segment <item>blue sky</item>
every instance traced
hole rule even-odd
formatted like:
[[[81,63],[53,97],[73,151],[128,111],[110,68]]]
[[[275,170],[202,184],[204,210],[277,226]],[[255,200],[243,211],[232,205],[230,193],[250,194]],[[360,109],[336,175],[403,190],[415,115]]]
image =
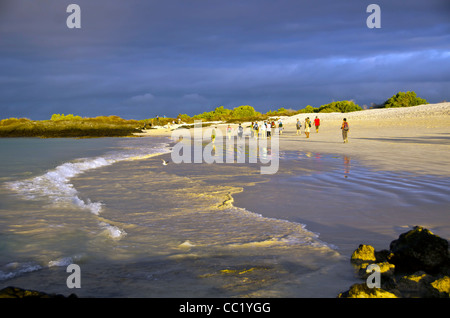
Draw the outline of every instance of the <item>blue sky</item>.
[[[154,1],[132,0],[0,0],[0,118],[23,117],[34,119],[49,119],[53,113],[70,113],[82,116],[116,115],[126,118],[142,119],[157,116],[175,116],[182,112],[191,115],[223,106],[231,108],[249,104],[262,112],[282,107],[300,109],[308,105],[317,107],[335,100],[351,99],[361,106],[381,103],[399,91],[413,91],[430,102],[450,101],[450,1],[444,0],[382,0],[317,0],[313,1],[289,0],[174,0]],[[366,7],[373,2],[381,7],[381,29],[368,29]],[[67,5],[77,3],[81,9],[81,29],[67,29]]]

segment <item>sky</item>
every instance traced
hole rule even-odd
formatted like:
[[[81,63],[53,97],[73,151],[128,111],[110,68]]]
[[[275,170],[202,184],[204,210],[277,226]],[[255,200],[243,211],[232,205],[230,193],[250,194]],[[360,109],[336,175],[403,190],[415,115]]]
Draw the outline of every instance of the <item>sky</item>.
[[[316,107],[338,100],[352,100],[362,107],[380,104],[399,91],[413,91],[431,103],[450,101],[450,0],[440,0],[232,0],[0,0],[0,118],[24,117],[36,120],[49,119],[53,113],[70,114],[88,117],[116,115],[128,119],[144,119],[159,116],[175,117],[179,114],[195,115],[222,106],[230,109],[243,105],[250,105],[260,112],[282,108],[299,110],[309,105]],[[80,6],[80,28],[69,28],[67,7],[73,3]],[[369,28],[366,22],[371,13],[366,8],[373,3],[379,5],[381,28]]]

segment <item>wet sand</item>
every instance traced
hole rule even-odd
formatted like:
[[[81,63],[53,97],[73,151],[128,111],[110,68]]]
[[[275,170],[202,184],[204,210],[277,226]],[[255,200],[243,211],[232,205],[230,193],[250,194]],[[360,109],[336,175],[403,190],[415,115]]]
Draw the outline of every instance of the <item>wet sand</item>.
[[[244,188],[243,192],[234,195],[234,205],[245,208],[265,216],[305,224],[307,229],[319,234],[320,239],[337,247],[340,254],[349,256],[361,244],[371,244],[379,250],[388,248],[390,242],[400,235],[416,225],[424,226],[443,238],[450,239],[450,215],[448,215],[450,179],[431,176],[418,176],[413,174],[374,170],[366,167],[359,162],[348,157],[332,156],[318,159],[313,157],[300,160],[281,161],[282,169],[267,182]],[[328,165],[327,169],[315,171],[309,174],[304,171],[305,166],[315,166],[320,168],[321,165]],[[318,164],[312,161],[323,161]]]

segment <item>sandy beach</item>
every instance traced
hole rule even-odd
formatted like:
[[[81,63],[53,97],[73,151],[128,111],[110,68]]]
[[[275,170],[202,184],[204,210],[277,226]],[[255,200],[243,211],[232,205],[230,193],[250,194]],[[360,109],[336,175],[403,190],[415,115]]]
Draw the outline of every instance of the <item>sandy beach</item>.
[[[321,153],[345,155],[358,160],[374,168],[392,171],[405,171],[442,176],[450,176],[450,169],[444,168],[449,166],[450,160],[448,154],[450,143],[450,103],[437,103],[405,108],[374,109],[348,113],[311,113],[301,114],[289,117],[280,117],[285,127],[283,133],[280,137],[280,150],[297,150]],[[311,128],[310,138],[306,140],[304,132],[304,121],[308,116],[312,121],[317,115],[321,121],[319,133],[315,133],[315,126]],[[173,129],[179,126],[174,124],[171,129],[163,128],[146,130],[139,136],[170,136]],[[347,118],[350,126],[349,137],[349,143],[344,145],[342,141],[341,126],[342,118]],[[295,123],[298,117],[302,123],[301,136],[296,135]],[[222,130],[223,136],[228,125],[219,123],[217,127]],[[242,123],[245,128],[251,123]],[[230,125],[235,129],[238,124]]]

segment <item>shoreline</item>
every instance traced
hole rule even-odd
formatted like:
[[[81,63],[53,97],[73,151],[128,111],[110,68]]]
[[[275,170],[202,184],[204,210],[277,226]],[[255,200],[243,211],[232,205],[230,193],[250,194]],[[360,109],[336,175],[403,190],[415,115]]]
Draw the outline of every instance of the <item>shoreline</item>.
[[[314,153],[342,155],[358,160],[374,169],[394,171],[405,171],[413,173],[450,176],[450,171],[443,168],[450,165],[450,157],[445,155],[450,149],[450,103],[440,103],[401,108],[374,109],[348,113],[320,113],[300,114],[289,117],[280,117],[283,122],[284,129],[280,137],[280,151],[287,150],[297,150]],[[170,137],[173,130],[164,128],[147,130],[142,133],[134,134],[140,137]],[[304,129],[304,118],[309,117],[312,121],[317,115],[321,121],[319,132],[317,134],[313,124],[309,139],[305,138]],[[348,120],[350,127],[348,144],[343,144],[340,127],[344,116]],[[295,124],[298,117],[302,123],[301,136],[296,135]],[[218,124],[214,125],[222,131],[224,137],[227,123]],[[243,126],[247,127],[252,124],[244,121]],[[236,128],[238,124],[230,124],[232,128]]]

